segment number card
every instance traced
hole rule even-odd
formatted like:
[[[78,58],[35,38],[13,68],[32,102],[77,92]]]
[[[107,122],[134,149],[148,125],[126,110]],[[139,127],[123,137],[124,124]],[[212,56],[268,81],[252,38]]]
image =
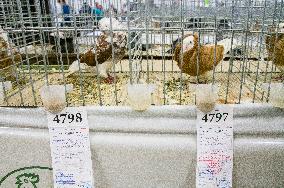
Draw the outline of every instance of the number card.
[[[50,138],[50,144],[51,150],[53,171],[54,185],[55,188],[72,188],[76,187],[87,188],[93,188],[93,178],[92,165],[90,145],[89,134],[89,130],[87,118],[87,114],[86,110],[82,107],[69,107],[62,112],[58,114],[54,114],[48,113],[48,122]]]
[[[229,105],[217,105],[214,110],[206,114],[198,110],[197,115],[197,158],[196,181],[196,187],[199,188],[209,187],[228,188],[232,187],[233,154],[233,106]]]

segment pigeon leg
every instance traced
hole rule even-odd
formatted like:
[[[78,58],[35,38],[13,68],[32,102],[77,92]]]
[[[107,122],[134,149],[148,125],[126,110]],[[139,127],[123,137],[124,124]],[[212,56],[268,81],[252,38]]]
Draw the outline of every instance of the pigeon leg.
[[[278,81],[283,81],[284,79],[284,73],[281,74],[274,79]]]
[[[109,74],[107,74],[108,76],[105,80],[105,82],[109,84],[113,84],[114,82],[114,77]]]
[[[208,82],[209,81],[205,78],[200,77],[198,78],[195,76],[191,77],[190,76],[189,83],[192,84],[207,84]]]

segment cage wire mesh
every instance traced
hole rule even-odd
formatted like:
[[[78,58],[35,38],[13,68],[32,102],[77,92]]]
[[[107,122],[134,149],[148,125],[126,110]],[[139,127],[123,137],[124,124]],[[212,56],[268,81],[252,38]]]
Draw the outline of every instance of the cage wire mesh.
[[[153,105],[166,105],[177,104],[184,105],[195,104],[195,85],[191,79],[196,78],[196,83],[202,83],[201,75],[191,76],[181,69],[174,58],[176,46],[184,43],[184,36],[194,32],[198,37],[198,43],[196,67],[202,67],[203,46],[210,46],[214,48],[214,64],[206,82],[215,84],[219,86],[219,103],[268,102],[270,87],[266,88],[261,87],[263,83],[283,83],[283,71],[284,59],[280,59],[283,52],[283,0],[232,0],[228,1],[196,0],[108,0],[65,0],[70,9],[64,13],[63,3],[56,0],[2,0],[0,4],[0,23],[1,27],[0,50],[0,82],[4,100],[2,106],[42,106],[39,90],[43,85],[64,84],[74,84],[74,90],[68,94],[66,89],[67,102],[68,106],[89,105],[127,105],[127,94],[126,87],[128,83],[153,83],[157,85],[157,89],[153,94]],[[114,79],[108,82],[98,74],[99,64],[104,63],[99,61],[97,45],[99,38],[103,34],[107,35],[107,41],[112,48],[106,53],[111,54],[107,61],[110,68],[110,73]],[[229,39],[230,43],[230,52],[225,55],[221,62],[217,63],[216,53],[220,40]],[[90,51],[94,54],[96,66],[85,69],[81,61],[82,56]],[[115,35],[109,34],[116,32],[126,37],[127,43],[125,47],[117,46],[115,42]],[[110,27],[103,29],[99,27],[99,22],[104,17],[109,17]],[[73,62],[78,62],[78,71],[70,75],[68,71]],[[124,48],[122,56],[117,57],[117,48]],[[276,42],[282,41],[282,52],[279,52]],[[8,89],[5,85],[5,81],[11,81],[13,87]],[[187,63],[187,59],[181,58],[181,66]],[[97,9],[103,10],[104,16],[97,14]],[[124,25],[119,29],[113,23]]]

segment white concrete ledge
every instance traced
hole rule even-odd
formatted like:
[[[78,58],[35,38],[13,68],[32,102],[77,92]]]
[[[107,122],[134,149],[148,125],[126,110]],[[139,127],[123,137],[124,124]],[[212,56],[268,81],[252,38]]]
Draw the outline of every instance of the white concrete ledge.
[[[90,137],[95,187],[103,188],[107,187],[111,188],[132,187],[146,188],[150,187],[181,188],[195,187],[195,178],[197,145],[195,123],[196,111],[194,106],[172,106],[152,107],[146,112],[141,113],[135,112],[127,107],[103,107],[87,106],[91,134]],[[273,188],[284,187],[284,171],[283,167],[284,145],[284,111],[267,105],[259,104],[244,104],[235,106],[234,119],[234,148],[233,187],[266,187]],[[42,108],[27,109],[15,108],[0,108],[0,157],[0,179],[13,171],[24,167],[39,166],[52,168],[48,133],[45,112]],[[40,181],[37,187],[52,187],[52,171],[34,170],[25,171],[40,174]],[[0,187],[7,188],[15,187],[16,178],[18,174],[13,174],[6,179]]]
[[[89,122],[91,132],[121,132],[134,133],[185,134],[195,134],[196,130],[195,128],[196,110],[194,106],[153,106],[148,110],[144,112],[136,112],[128,107],[109,107],[87,106]],[[234,105],[234,133],[236,134],[271,135],[284,135],[284,110],[273,107],[267,104],[241,104],[239,105]],[[47,129],[47,122],[44,109],[42,108],[30,108],[26,109],[18,108],[0,108],[0,127],[29,128],[38,128]]]

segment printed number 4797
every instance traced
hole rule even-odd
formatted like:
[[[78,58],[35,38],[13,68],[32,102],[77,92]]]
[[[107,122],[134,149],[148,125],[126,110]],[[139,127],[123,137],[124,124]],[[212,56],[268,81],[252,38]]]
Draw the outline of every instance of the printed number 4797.
[[[76,122],[82,122],[82,117],[81,113],[76,113],[75,115],[71,113],[69,114],[65,113],[67,114],[59,114],[54,117],[53,121],[57,122],[58,123],[64,123],[66,122],[71,123],[75,121]]]
[[[227,113],[221,113],[217,112],[219,113],[215,113],[205,114],[202,119],[202,120],[206,122],[220,122],[223,118],[223,121],[227,121],[226,120],[229,114]]]

